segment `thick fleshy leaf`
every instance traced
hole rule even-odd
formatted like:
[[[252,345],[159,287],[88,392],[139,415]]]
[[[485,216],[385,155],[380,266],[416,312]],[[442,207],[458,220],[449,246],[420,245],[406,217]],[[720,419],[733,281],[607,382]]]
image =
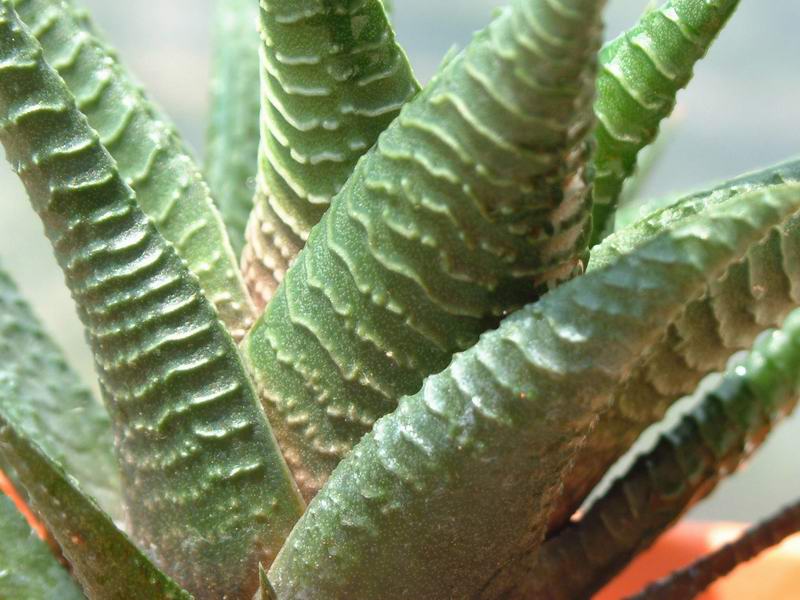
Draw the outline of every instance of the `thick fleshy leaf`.
[[[259,117],[260,105],[259,82],[259,67],[258,0],[216,0],[214,18],[214,58],[212,71],[210,124],[207,138],[206,175],[227,230],[234,252],[238,257],[244,246],[244,236],[248,218],[253,206],[259,139]]]
[[[0,137],[10,163],[16,168],[42,221],[84,323],[113,425],[132,535],[165,570],[199,598],[250,598],[258,587],[257,563],[271,560],[304,506],[281,456],[235,346],[193,274],[142,211],[95,132],[90,127],[58,74],[43,60],[41,47],[5,1],[0,12]]]
[[[580,453],[574,469],[566,479],[562,498],[553,514],[552,529],[558,529],[579,506],[612,464],[627,451],[645,427],[662,419],[669,406],[681,397],[694,391],[703,377],[709,373],[722,370],[733,352],[750,348],[757,334],[769,327],[778,327],[800,300],[800,217],[795,216],[774,231],[760,244],[751,249],[745,260],[731,267],[723,277],[709,285],[704,296],[690,303],[682,315],[668,329],[665,338],[642,359],[633,376],[617,391],[611,408],[603,414]],[[600,268],[683,219],[739,194],[757,194],[773,183],[800,181],[800,161],[792,161],[763,171],[746,175],[710,190],[695,194],[665,209],[656,212],[634,225],[611,236],[593,251],[588,269]]]
[[[255,207],[247,231],[248,244],[243,257],[244,274],[256,302],[262,306],[270,300],[279,282],[306,240],[312,227],[319,221],[334,194],[339,191],[352,172],[357,161],[375,142],[378,136],[397,115],[402,105],[420,90],[403,50],[398,45],[380,0],[260,0],[262,90],[261,143]]]
[[[269,572],[279,598],[460,598],[504,588],[503,574],[487,583],[516,554],[539,543],[562,478],[591,425],[640,356],[663,335],[665,325],[675,319],[687,302],[772,228],[800,207],[800,187],[786,187],[756,199],[740,195],[682,226],[667,232],[604,268],[571,281],[509,317],[471,349],[457,356],[444,372],[428,377],[420,393],[404,398],[396,411],[380,420],[335,471],[293,531]]]
[[[83,600],[84,597],[80,589],[64,567],[56,559],[46,544],[35,535],[31,528],[9,498],[0,493],[0,599],[50,600],[56,598],[63,600]]]
[[[658,440],[653,449],[639,456],[629,470],[597,501],[578,522],[571,524],[544,544],[538,557],[519,560],[520,580],[506,598],[550,598],[554,600],[590,597],[698,501],[710,493],[721,479],[734,472],[760,445],[774,426],[795,408],[800,392],[800,311],[794,310],[780,330],[771,330],[758,339],[748,356],[730,367],[721,382],[704,395],[697,406]]]
[[[504,314],[538,297],[546,287],[573,274],[584,246],[589,220],[584,168],[592,119],[591,102],[603,0],[517,0],[474,38],[465,51],[450,59],[435,79],[409,103],[362,160],[317,227],[267,309],[242,345],[285,455],[307,497],[313,496],[339,461],[380,416],[395,409],[398,397],[418,391],[425,376],[445,368],[454,353],[469,347]]]
[[[75,8],[76,3],[46,0],[12,0],[14,7],[42,44],[47,61],[56,68],[76,98],[78,106],[117,163],[121,175],[136,192],[138,203],[198,278],[204,291],[233,335],[240,339],[253,322],[254,310],[241,276],[221,219],[200,172],[171,124],[166,121],[162,112],[153,105],[96,33],[84,11]]]
[[[595,135],[597,145],[594,161],[596,172],[593,190],[593,222],[592,246],[603,238],[614,211],[625,180],[634,172],[638,153],[656,138],[660,122],[673,111],[677,93],[691,81],[694,66],[705,54],[738,5],[740,0],[669,0],[657,9],[646,12],[637,25],[606,45],[601,51],[595,108],[598,123]]]
[[[5,461],[13,465],[19,480],[24,487],[33,509],[44,522],[70,564],[74,575],[90,598],[127,600],[133,598],[145,600],[188,599],[192,597],[155,567],[114,524],[110,518],[76,486],[73,480],[32,441],[23,433],[21,428],[0,408],[0,453]]]
[[[98,500],[103,508],[117,520],[122,520],[123,515],[119,476],[113,452],[111,425],[105,409],[96,401],[77,375],[67,364],[62,352],[48,335],[8,275],[0,267],[0,408],[16,422],[31,439],[35,439],[47,454],[63,465],[85,490]],[[0,461],[0,467],[13,478],[13,469]]]

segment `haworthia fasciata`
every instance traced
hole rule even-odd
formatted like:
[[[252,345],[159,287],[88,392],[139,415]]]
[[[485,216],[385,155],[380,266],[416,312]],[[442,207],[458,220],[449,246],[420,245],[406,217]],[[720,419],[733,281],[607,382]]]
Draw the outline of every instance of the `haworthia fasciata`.
[[[595,108],[598,122],[595,137],[597,146],[594,158],[595,169],[592,246],[602,238],[611,219],[625,180],[634,172],[638,152],[655,140],[660,122],[672,112],[678,92],[688,84],[692,76],[694,66],[706,53],[716,37],[738,5],[740,0],[669,0],[660,7],[646,12],[637,24],[601,49]]]
[[[85,13],[69,2],[42,0],[13,0],[12,4],[42,45],[47,60],[59,73],[76,99],[77,104],[116,162],[122,177],[135,190],[138,203],[198,278],[205,293],[213,303],[221,318],[235,338],[241,338],[253,322],[254,311],[225,232],[224,226],[200,172],[171,124],[166,122],[162,112],[153,105],[93,29]]]
[[[257,564],[271,560],[303,508],[233,342],[193,274],[142,211],[112,160],[57,73],[44,61],[42,48],[5,1],[0,12],[0,136],[8,159],[19,174],[42,221],[84,323],[113,426],[132,536],[166,571],[199,598],[249,598],[257,589]]]
[[[311,235],[307,245],[243,346],[286,458],[307,498],[314,495],[338,462],[380,416],[394,409],[398,397],[419,390],[424,376],[445,368],[454,352],[465,349],[509,311],[537,297],[546,287],[573,274],[586,237],[588,222],[587,188],[584,177],[595,65],[603,0],[517,0],[474,38],[465,51],[452,58],[432,82],[410,102],[358,164],[355,171]]]
[[[788,186],[757,197],[738,196],[677,228],[670,230],[604,268],[571,281],[505,319],[497,330],[483,335],[478,345],[457,356],[445,371],[427,378],[421,392],[403,399],[396,411],[380,420],[333,473],[293,531],[268,574],[279,598],[418,598],[471,597],[516,554],[537,545],[545,531],[549,510],[559,491],[561,479],[594,420],[645,349],[655,343],[683,306],[751,246],[800,207],[800,186]]]

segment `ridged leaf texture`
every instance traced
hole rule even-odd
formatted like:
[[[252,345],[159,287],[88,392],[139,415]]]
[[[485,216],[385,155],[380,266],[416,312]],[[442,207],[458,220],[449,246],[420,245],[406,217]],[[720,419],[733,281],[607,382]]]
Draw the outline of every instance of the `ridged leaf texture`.
[[[259,10],[257,0],[215,0],[214,24],[214,47],[211,88],[211,107],[205,166],[205,173],[226,228],[234,253],[239,257],[244,246],[244,236],[248,218],[253,206],[260,130],[259,123],[260,100],[259,85],[259,53],[260,39],[257,26]]]
[[[564,484],[563,497],[553,516],[552,528],[557,528],[566,521],[612,464],[626,452],[645,428],[661,419],[669,406],[681,397],[692,392],[706,374],[723,369],[730,356],[736,351],[748,349],[757,335],[766,328],[779,326],[788,313],[800,302],[800,217],[793,217],[776,229],[761,243],[750,250],[745,260],[732,266],[719,280],[711,283],[702,297],[688,304],[681,317],[669,326],[665,338],[645,355],[630,378],[617,390],[611,408],[602,415]],[[800,162],[794,161],[733,180],[714,189],[695,194],[611,236],[593,252],[588,269],[600,268],[677,222],[739,194],[750,194],[754,199],[772,183],[800,181]]]
[[[739,196],[679,228],[667,232],[608,266],[571,281],[505,319],[498,329],[484,335],[476,346],[457,356],[444,372],[428,377],[421,391],[402,400],[396,411],[380,420],[338,467],[295,528],[268,573],[280,598],[472,598],[511,557],[539,543],[562,477],[600,410],[608,404],[615,388],[635,364],[640,353],[655,342],[686,303],[774,226],[800,207],[800,188],[789,187],[758,198]]]
[[[110,420],[103,406],[94,399],[77,374],[69,367],[61,350],[46,333],[41,324],[9,276],[0,265],[0,409],[14,418],[15,422],[52,457],[65,467],[87,492],[97,499],[106,511],[119,521],[123,518],[120,482],[113,450],[113,441]],[[0,462],[0,467],[13,478],[13,466]]]
[[[788,316],[781,330],[771,330],[761,335],[747,357],[731,365],[721,382],[704,395],[697,406],[659,438],[652,450],[639,456],[627,472],[575,523],[571,524],[543,545],[537,559],[521,560],[517,566],[523,574],[519,583],[502,598],[563,599],[590,597],[697,502],[710,493],[721,479],[733,472],[759,447],[773,427],[795,408],[800,390],[800,312],[796,310]]]
[[[114,524],[110,517],[106,514],[74,484],[72,479],[55,463],[0,409],[0,453],[5,461],[12,463],[35,512],[44,522],[71,566],[72,572],[89,598],[128,600],[134,598],[145,600],[192,599],[190,595],[155,567],[151,562]]]
[[[204,291],[233,335],[240,339],[253,322],[254,310],[227,238],[223,224],[200,172],[171,124],[166,122],[162,112],[153,105],[93,29],[85,13],[76,9],[72,2],[55,2],[48,0],[13,0],[12,5],[43,46],[47,61],[57,70],[76,98],[78,106],[117,163],[121,175],[136,192],[138,203],[200,281]]]
[[[248,246],[242,263],[254,300],[262,306],[269,301],[291,262],[303,246],[311,230],[350,175],[357,161],[375,142],[378,136],[395,117],[402,106],[419,88],[403,50],[397,44],[380,0],[260,0],[262,91],[261,138],[256,204],[248,229]]]
[[[536,298],[549,285],[572,274],[584,244],[589,220],[584,175],[596,53],[600,33],[599,14],[604,0],[519,0],[502,12],[409,103],[363,159],[309,238],[308,244],[243,345],[285,456],[307,498],[314,494],[338,462],[379,417],[394,409],[398,397],[419,391],[423,377],[446,367],[453,353],[469,347],[505,313]]]
[[[84,597],[80,589],[64,567],[56,559],[45,542],[39,539],[8,497],[0,494],[0,597],[9,599],[48,600],[55,598],[62,600],[83,600]]]
[[[5,2],[0,11],[0,137],[8,158],[18,172],[45,227],[83,321],[113,425],[132,536],[165,569],[199,598],[249,598],[257,589],[257,563],[269,562],[303,508],[232,340],[195,277],[138,206],[134,192],[127,185],[57,73],[43,60],[41,47]]]
[[[739,0],[669,0],[660,7],[646,12],[637,25],[603,47],[600,53],[600,69],[598,74],[595,110],[597,116],[595,166],[592,246],[601,239],[611,219],[625,180],[634,172],[638,153],[656,138],[660,122],[672,112],[678,92],[688,84],[692,76],[694,66],[705,54],[738,5]]]

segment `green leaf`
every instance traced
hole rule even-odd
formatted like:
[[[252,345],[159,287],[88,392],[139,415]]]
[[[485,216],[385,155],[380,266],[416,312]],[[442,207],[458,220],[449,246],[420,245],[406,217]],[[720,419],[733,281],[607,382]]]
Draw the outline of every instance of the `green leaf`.
[[[214,47],[211,89],[211,111],[207,142],[205,172],[227,230],[234,252],[238,257],[244,246],[244,235],[248,217],[253,206],[259,139],[259,117],[260,105],[259,82],[259,63],[258,0],[216,0],[214,20]]]
[[[672,113],[677,93],[691,81],[694,66],[706,53],[716,37],[739,4],[739,0],[669,0],[658,9],[646,12],[637,25],[606,45],[601,51],[595,108],[598,123],[595,135],[597,147],[594,159],[595,171],[592,246],[601,240],[613,214],[625,180],[635,171],[637,153],[656,139],[660,122]]]
[[[611,465],[626,452],[644,429],[662,418],[667,408],[682,396],[691,393],[707,373],[721,370],[733,352],[749,348],[758,333],[768,327],[778,326],[800,300],[800,218],[793,217],[760,244],[751,249],[745,261],[731,267],[723,278],[709,285],[705,295],[689,304],[681,317],[668,327],[666,338],[644,357],[633,375],[615,395],[615,401],[590,435],[573,471],[565,481],[563,496],[552,517],[552,529],[557,529],[566,522]],[[609,237],[592,252],[588,269],[601,268],[676,223],[738,194],[757,194],[775,183],[800,181],[800,161],[791,161],[762,171],[745,175],[710,190],[697,193],[650,215],[636,224]]]
[[[119,476],[114,456],[110,421],[104,408],[95,400],[74,371],[67,365],[64,355],[48,335],[8,275],[0,267],[0,409],[12,417],[29,438],[36,440],[46,453],[65,467],[80,483],[116,520],[123,520],[123,512]],[[13,469],[0,461],[0,467],[13,477]]]
[[[465,51],[450,60],[436,78],[406,106],[358,166],[323,218],[265,312],[242,345],[284,453],[306,497],[314,495],[333,468],[379,417],[395,409],[398,397],[418,391],[425,376],[445,368],[454,352],[468,348],[503,315],[537,297],[546,287],[573,274],[586,238],[589,211],[584,171],[590,125],[595,50],[599,42],[601,0],[518,0],[473,40]]]
[[[444,372],[428,377],[421,392],[402,400],[397,410],[379,421],[335,471],[293,531],[270,570],[270,578],[279,598],[418,598],[473,597],[502,566],[523,549],[534,547],[541,539],[562,479],[589,428],[644,351],[662,337],[664,328],[694,296],[774,226],[800,207],[800,186],[787,186],[760,197],[738,196],[682,226],[664,233],[608,266],[571,281],[504,320],[497,330],[484,334],[477,346],[457,356]],[[500,586],[502,576],[491,583]]]
[[[141,207],[198,278],[204,291],[233,335],[239,340],[253,322],[254,310],[241,276],[221,219],[200,172],[172,126],[151,102],[95,32],[84,11],[77,11],[72,2],[56,2],[49,0],[13,0],[14,7],[42,44],[47,61],[58,71],[77,100],[77,104],[117,163],[121,175],[136,192]]]
[[[5,2],[0,10],[0,137],[10,163],[15,166],[43,222],[85,326],[112,421],[133,538],[152,555],[158,564],[199,598],[250,598],[258,586],[257,563],[271,560],[304,506],[286,468],[235,346],[200,287],[198,280],[139,208],[134,192],[128,187],[56,72],[43,60],[41,48]]]
[[[61,600],[84,600],[84,595],[63,566],[57,561],[46,544],[35,535],[28,524],[9,498],[0,493],[0,597],[10,599],[41,600],[50,600],[54,598]]]
[[[119,599],[191,599],[190,595],[157,569],[114,524],[110,518],[78,488],[70,477],[39,448],[5,412],[0,408],[0,452],[4,460],[12,464],[31,501],[32,507],[44,522],[70,564],[74,575],[90,598]],[[51,594],[48,598],[59,597]]]
[[[245,275],[256,303],[266,304],[315,225],[352,172],[357,161],[375,142],[378,136],[397,115],[402,105],[420,90],[406,57],[397,43],[380,0],[298,0],[291,2],[279,0],[260,0],[262,85],[261,146],[255,210],[248,228],[248,246],[243,258]]]
[[[734,472],[763,442],[771,429],[795,408],[800,392],[800,310],[794,310],[780,329],[767,332],[757,340],[748,356],[730,367],[721,382],[703,396],[697,406],[659,439],[652,450],[639,456],[627,472],[615,481],[611,488],[595,502],[579,522],[571,524],[543,545],[537,561],[531,557],[517,563],[523,575],[518,585],[509,591],[509,597],[528,598],[548,597],[554,600],[590,597],[697,502],[713,491],[721,479]]]

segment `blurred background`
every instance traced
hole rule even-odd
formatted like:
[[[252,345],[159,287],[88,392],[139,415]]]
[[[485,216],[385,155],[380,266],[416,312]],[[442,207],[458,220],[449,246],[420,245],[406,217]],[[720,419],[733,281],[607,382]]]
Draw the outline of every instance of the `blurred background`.
[[[794,0],[771,0],[767,2],[744,2],[705,60],[700,63],[689,89],[680,94],[676,116],[669,122],[669,138],[658,163],[640,195],[645,198],[669,196],[800,154],[800,38],[797,34],[800,4]],[[171,116],[198,156],[202,156],[208,97],[212,0],[83,0],[124,60]],[[40,224],[27,202],[21,185],[4,161],[0,165],[0,185],[3,218],[0,222],[0,260],[12,273],[53,334],[66,350],[71,362],[90,381],[94,380],[91,361],[74,309]],[[694,510],[691,517],[750,521],[769,514],[780,504],[800,496],[800,460],[797,455],[800,436],[800,413],[779,428],[747,468],[721,486],[710,500]],[[428,80],[451,45],[464,46],[473,31],[487,23],[501,0],[394,0],[396,29],[421,80]],[[635,22],[649,0],[609,0],[607,37],[613,37]]]

